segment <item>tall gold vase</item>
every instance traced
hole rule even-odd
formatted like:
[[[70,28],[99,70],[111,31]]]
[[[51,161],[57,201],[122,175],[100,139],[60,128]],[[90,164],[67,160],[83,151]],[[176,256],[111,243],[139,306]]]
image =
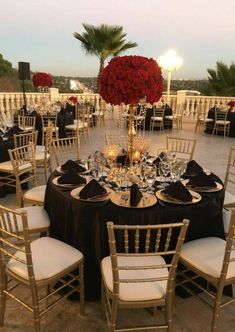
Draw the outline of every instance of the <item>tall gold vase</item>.
[[[134,123],[134,117],[136,110],[136,106],[132,104],[129,107],[130,114],[129,123],[128,133],[129,139],[129,147],[128,151],[130,163],[130,167],[134,166],[133,165],[133,157],[135,150],[134,152],[133,145],[133,141],[136,134]]]

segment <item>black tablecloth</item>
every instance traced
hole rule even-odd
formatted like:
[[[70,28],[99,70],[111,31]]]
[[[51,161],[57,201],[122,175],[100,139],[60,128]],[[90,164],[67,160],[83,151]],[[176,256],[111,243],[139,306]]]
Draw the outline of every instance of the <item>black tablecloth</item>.
[[[152,115],[153,117],[154,112],[154,108],[148,108],[146,111],[145,126],[145,130],[150,130],[150,125]],[[164,118],[164,129],[172,129],[172,121],[168,120]],[[165,110],[165,114],[163,115],[167,116],[172,115],[172,109],[170,107],[166,107]],[[159,130],[159,127],[154,127],[154,130]]]
[[[50,235],[71,245],[83,252],[85,260],[85,292],[87,300],[96,300],[100,298],[100,263],[103,257],[109,255],[109,251],[106,224],[108,220],[118,224],[153,224],[173,222],[178,222],[185,218],[189,219],[190,223],[186,237],[186,241],[209,236],[215,236],[224,238],[224,233],[222,217],[222,209],[224,197],[224,189],[216,193],[203,194],[202,199],[199,203],[191,205],[175,205],[159,202],[154,206],[142,209],[131,209],[119,207],[110,202],[102,203],[87,203],[81,202],[71,197],[70,192],[66,192],[52,184],[53,173],[48,181],[45,198],[45,208],[49,215],[51,223],[50,228]]]
[[[230,125],[229,137],[235,137],[235,112],[228,112],[227,119],[227,120],[231,122]],[[213,108],[208,111],[208,118],[215,119],[215,111]],[[205,132],[211,134],[213,129],[213,125],[212,127],[211,124],[207,126],[206,125]],[[223,135],[225,134],[221,131],[218,131],[218,135]]]

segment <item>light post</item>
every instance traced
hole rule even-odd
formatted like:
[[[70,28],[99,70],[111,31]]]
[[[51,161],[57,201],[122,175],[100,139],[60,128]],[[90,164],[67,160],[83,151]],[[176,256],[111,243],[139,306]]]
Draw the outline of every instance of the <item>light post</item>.
[[[171,102],[170,101],[170,88],[171,82],[172,72],[176,70],[181,66],[183,62],[182,58],[181,58],[177,56],[175,51],[173,50],[168,50],[165,55],[160,56],[158,59],[158,63],[159,65],[162,69],[167,71],[168,75],[167,80],[167,103]]]

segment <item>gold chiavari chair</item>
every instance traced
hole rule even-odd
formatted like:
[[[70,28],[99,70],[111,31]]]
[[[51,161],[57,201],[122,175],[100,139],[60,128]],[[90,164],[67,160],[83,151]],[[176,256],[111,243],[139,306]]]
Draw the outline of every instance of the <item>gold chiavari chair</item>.
[[[35,130],[35,126],[36,118],[35,116],[26,116],[18,115],[18,126],[24,131],[31,131]]]
[[[118,135],[105,133],[105,144],[108,145],[116,145],[120,146],[120,148],[127,150],[128,148],[128,137],[125,135]]]
[[[164,117],[165,107],[163,108],[154,108],[153,112],[153,116],[151,116],[150,121],[150,130],[153,131],[154,127],[158,127],[160,131],[164,130]]]
[[[98,126],[105,125],[105,119],[106,105],[105,101],[100,101],[99,109],[94,112],[93,114],[95,118],[95,121]]]
[[[13,136],[14,144],[14,148],[17,148],[22,146],[29,145],[31,142],[36,148],[37,140],[38,131],[31,131],[33,132],[29,132],[18,134],[14,134]]]
[[[212,129],[213,129],[214,123],[214,119],[209,118],[207,117],[208,113],[209,112],[205,110],[202,105],[199,105],[197,112],[197,118],[195,128],[195,132],[196,134],[197,130],[205,129],[205,127]]]
[[[235,229],[235,212],[233,209],[231,216],[227,239],[225,240],[215,237],[209,237],[191,241],[184,244],[180,256],[180,263],[182,263],[185,268],[181,268],[179,272],[180,277],[184,279],[180,283],[189,293],[196,296],[211,307],[213,311],[213,316],[211,326],[211,331],[218,331],[218,322],[220,310],[223,307],[235,301],[235,297],[224,299],[222,298],[224,287],[235,283],[235,248],[233,244],[235,239],[234,231]],[[202,277],[205,280],[208,287],[204,287],[200,281]],[[195,288],[201,291],[194,294],[193,290]],[[191,283],[194,288],[187,288]],[[209,298],[209,301],[205,296],[206,293]],[[211,284],[214,288],[210,287]]]
[[[216,134],[217,136],[218,132],[223,132],[225,137],[229,135],[230,128],[230,124],[231,122],[227,120],[228,111],[224,111],[217,108],[215,108],[215,118],[213,132],[212,130],[212,135]]]
[[[230,187],[230,184],[234,189],[235,181],[235,147],[230,147],[229,155],[227,164],[225,177],[224,186],[225,190],[224,207],[226,208],[235,206],[235,196],[228,191],[228,187]]]
[[[53,137],[53,126],[49,124],[46,128],[44,142],[45,140],[45,144],[43,152],[39,150],[38,153],[36,149],[35,157],[36,167],[38,169],[42,169],[44,170],[45,180],[47,183],[48,174],[52,173],[51,172],[51,149]]]
[[[58,166],[70,159],[73,160],[79,160],[80,156],[80,138],[79,136],[73,137],[64,138],[53,140],[53,146],[56,163],[57,167]]]
[[[43,138],[42,145],[44,145],[45,139],[46,129],[49,125],[52,126],[53,130],[53,137],[57,138],[55,139],[59,138],[59,127],[57,125],[57,113],[55,114],[46,115],[42,114],[41,116],[42,122]]]
[[[9,168],[11,168],[11,183],[7,185],[10,185],[16,187],[17,203],[21,208],[25,200],[32,204],[39,205],[44,205],[44,199],[46,187],[45,185],[37,186],[36,168],[35,155],[35,150],[34,145],[30,144],[25,146],[14,149],[8,150],[10,158],[10,164]],[[22,188],[22,184],[31,182],[35,185],[33,188],[28,190],[23,194]]]
[[[182,117],[183,119],[182,112],[182,104],[177,104],[172,110],[172,115],[165,115],[165,120],[173,122],[172,123],[172,127],[174,127],[174,125],[176,125],[176,129],[182,129]]]
[[[110,252],[110,256],[104,258],[101,263],[102,281],[103,279],[102,292],[102,301],[105,307],[108,324],[109,332],[121,331],[154,330],[158,328],[164,328],[172,332],[172,304],[174,293],[174,279],[181,249],[189,222],[185,220],[181,223],[158,225],[115,225],[111,222],[107,222]],[[165,323],[161,325],[121,328],[117,328],[117,315],[119,309],[132,308],[144,308],[151,307],[155,308],[165,306]],[[172,242],[172,236],[176,238]]]
[[[182,138],[178,137],[166,136],[166,150],[175,154],[176,154],[176,156],[187,160],[191,160],[193,157],[194,152],[196,144],[196,139],[192,139]]]
[[[89,124],[86,120],[86,109],[85,105],[79,105],[81,106],[77,107],[76,114],[76,119],[75,119],[73,124],[67,125],[65,126],[67,135],[69,136],[77,136],[82,135],[85,142],[88,138],[89,140]]]
[[[83,270],[83,256],[81,252],[74,248],[58,240],[48,237],[42,237],[33,241],[30,240],[29,228],[26,211],[17,212],[13,210],[0,206],[0,311],[0,326],[3,326],[4,322],[6,298],[9,297],[17,302],[32,313],[34,324],[34,332],[42,331],[40,318],[64,298],[76,291],[80,293],[80,314],[84,316],[84,293]],[[29,297],[25,298],[25,292],[20,295],[17,291],[18,286],[23,287],[29,290]]]

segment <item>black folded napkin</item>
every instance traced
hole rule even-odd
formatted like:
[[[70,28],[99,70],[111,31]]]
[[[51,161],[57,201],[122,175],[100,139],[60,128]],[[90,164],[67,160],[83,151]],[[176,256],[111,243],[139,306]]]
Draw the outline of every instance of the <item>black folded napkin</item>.
[[[137,184],[133,184],[130,189],[130,206],[137,206],[141,199],[143,195],[142,194],[139,189],[139,188]]]
[[[86,168],[76,162],[72,160],[68,160],[67,162],[62,165],[61,164],[61,168],[62,170],[67,172],[68,171],[74,170],[77,173],[84,173],[86,170]]]
[[[5,131],[4,137],[13,137],[14,134],[19,134],[23,132],[23,130],[16,125],[15,125],[6,132]]]
[[[187,167],[185,172],[189,174],[197,174],[202,172],[203,170],[203,168],[194,160],[192,160],[188,162]]]
[[[164,159],[166,155],[165,152],[162,151],[158,156],[152,163],[158,166],[159,166],[159,163]]]
[[[95,179],[92,179],[80,192],[79,197],[82,199],[86,199],[91,198],[97,196],[105,195],[107,193],[106,189],[99,184]]]
[[[129,156],[126,154],[122,154],[124,155],[119,155],[117,158],[116,162],[122,164],[122,166],[127,165],[130,163]]]
[[[184,202],[188,202],[192,201],[192,196],[186,187],[179,181],[176,182],[171,184],[165,189],[162,192],[163,195],[166,195],[176,199],[178,199]]]
[[[72,170],[58,178],[58,183],[61,184],[76,184],[74,185],[86,184],[86,179],[80,176],[73,170]]]
[[[217,187],[216,183],[205,173],[202,170],[202,172],[191,178],[189,182],[188,181],[187,186],[196,187],[206,187],[213,188]]]

